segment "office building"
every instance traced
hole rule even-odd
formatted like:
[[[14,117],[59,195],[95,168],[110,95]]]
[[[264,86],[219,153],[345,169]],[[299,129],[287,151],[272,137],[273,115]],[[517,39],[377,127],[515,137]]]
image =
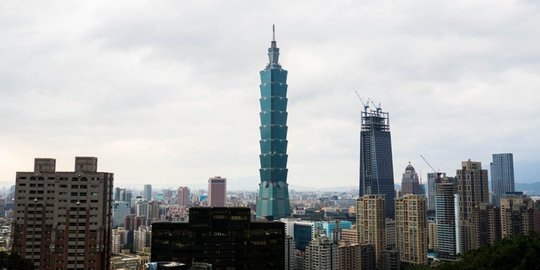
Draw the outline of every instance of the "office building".
[[[402,197],[403,195],[412,194],[422,194],[418,175],[413,167],[410,162],[409,163],[404,172],[402,178],[402,187],[401,185],[402,193]]]
[[[111,249],[112,201],[113,173],[97,172],[97,157],[75,157],[75,170],[71,172],[56,172],[56,159],[42,158],[36,158],[33,172],[16,172],[16,191],[14,215],[13,234],[14,241],[12,251],[33,262],[37,269],[109,269]]]
[[[112,215],[113,228],[116,228],[120,226],[124,226],[124,217],[129,214],[130,214],[130,207],[128,203],[123,201],[116,201],[112,204],[113,210],[112,208],[113,217]]]
[[[534,203],[532,199],[525,195],[506,195],[501,198],[500,203],[501,238],[509,238],[521,235],[525,235],[534,230],[533,216],[534,208]]]
[[[136,217],[137,216],[143,216],[147,218],[149,213],[149,205],[148,201],[145,201],[140,199],[136,201],[135,210]]]
[[[452,260],[456,259],[458,254],[456,238],[458,230],[457,223],[459,223],[459,209],[458,211],[458,215],[456,215],[456,203],[460,203],[455,201],[456,189],[455,180],[451,178],[446,177],[441,180],[441,182],[436,184],[436,228],[437,226],[436,235],[437,241],[436,246],[436,250],[439,258],[445,260]]]
[[[180,186],[177,191],[177,204],[184,207],[189,207],[190,203],[190,193],[189,188],[184,186]]]
[[[317,232],[316,228],[315,227],[315,222],[309,221],[299,221],[294,223],[293,228],[293,237],[294,235],[296,249],[301,251],[304,252],[306,247],[312,239],[314,239]]]
[[[120,188],[118,187],[117,186],[114,190],[114,201],[120,201]]]
[[[435,203],[436,191],[436,184],[440,182],[440,180],[445,178],[446,177],[446,173],[442,172],[436,172],[438,173],[432,172],[434,173],[429,173],[427,174],[428,180],[428,210],[432,210],[434,211],[436,207]]]
[[[332,241],[337,243],[341,238],[343,228],[344,229],[348,229],[352,228],[352,223],[351,221],[341,220],[340,221],[336,220],[337,221],[329,221],[321,222],[322,232],[325,235]]]
[[[146,184],[144,185],[143,194],[143,200],[150,201],[152,200],[152,185],[150,184]]]
[[[513,158],[513,154],[509,153],[505,153],[501,154],[492,154],[492,161],[490,165],[491,173],[491,184],[493,195],[492,203],[496,206],[500,206],[500,198],[508,192],[515,192],[514,173]]]
[[[249,208],[236,208],[208,207],[200,208],[189,208],[189,223],[173,222],[156,222],[152,224],[152,248],[151,261],[175,261],[191,266],[192,261],[208,263],[212,265],[214,270],[229,269],[285,269],[285,237],[284,224],[280,222],[250,222],[251,213]]]
[[[410,194],[400,198],[396,199],[396,218],[395,223],[396,228],[397,248],[399,251],[401,261],[412,264],[427,264],[428,260],[427,255],[428,250],[427,227],[426,211],[427,206],[425,196]]]
[[[147,218],[149,222],[148,225],[152,223],[151,222],[155,221],[160,220],[160,203],[157,201],[150,201],[148,204],[148,213]]]
[[[287,236],[291,236],[294,237],[294,224],[302,219],[298,218],[282,218],[279,220],[285,224],[285,231]]]
[[[339,269],[337,260],[338,250],[337,244],[332,241],[326,236],[322,236],[312,240],[306,248],[305,252],[304,265],[304,270],[335,270]]]
[[[482,169],[481,163],[469,160],[462,162],[462,168],[457,170],[456,175],[456,182],[457,190],[460,200],[460,223],[461,252],[464,253],[470,250],[480,248],[480,228],[474,225],[476,221],[474,211],[479,208],[481,203],[489,203],[488,175],[487,170]]]
[[[212,178],[209,178],[208,183],[208,203],[210,207],[225,207],[226,205],[226,183],[227,179],[219,176],[216,176]]]
[[[275,42],[275,30],[271,46],[268,50],[269,62],[265,69],[260,72],[261,80],[260,90],[261,94],[260,105],[261,109],[260,118],[261,123],[260,130],[260,148],[261,152],[260,157],[260,177],[259,192],[257,200],[257,218],[278,219],[290,216],[290,205],[287,178],[288,171],[287,166],[287,128],[287,75],[287,71],[283,69],[279,63],[279,49]]]
[[[358,233],[358,244],[373,244],[375,252],[376,264],[380,269],[382,263],[382,259],[381,255],[386,246],[385,211],[384,212],[385,202],[385,195],[365,195],[358,199],[357,202],[356,225]]]
[[[394,220],[394,201],[395,195],[392,154],[390,130],[388,113],[382,111],[379,106],[373,111],[369,106],[365,106],[364,110],[361,114],[360,154],[360,175],[359,196],[374,194],[379,194],[384,195],[385,207],[384,206],[385,216]]]

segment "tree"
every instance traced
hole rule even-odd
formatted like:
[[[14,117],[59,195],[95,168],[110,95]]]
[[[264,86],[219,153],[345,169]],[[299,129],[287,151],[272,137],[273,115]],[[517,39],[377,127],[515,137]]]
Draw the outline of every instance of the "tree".
[[[32,261],[29,260],[24,258],[17,254],[12,254],[5,252],[0,252],[0,269],[3,270],[34,270],[34,266],[32,262]]]
[[[444,263],[436,267],[437,270],[448,270],[461,269],[465,270],[472,269],[478,270],[519,269],[527,270],[532,269],[540,269],[540,244],[540,237],[536,234],[530,234],[521,236],[511,239],[505,239],[493,246],[489,245],[478,249],[469,251],[462,256],[459,261],[450,263]]]

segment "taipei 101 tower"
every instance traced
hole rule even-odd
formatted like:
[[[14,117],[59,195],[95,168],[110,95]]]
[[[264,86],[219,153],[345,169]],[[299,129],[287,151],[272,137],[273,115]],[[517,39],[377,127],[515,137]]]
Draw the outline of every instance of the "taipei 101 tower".
[[[288,72],[279,65],[279,49],[276,44],[275,37],[275,27],[273,27],[273,39],[271,42],[271,46],[268,50],[269,62],[264,70],[260,71],[261,81],[260,89],[261,93],[260,104],[261,108],[260,117],[261,122],[260,131],[260,148],[261,152],[260,157],[260,177],[259,192],[257,202],[257,218],[277,219],[290,216],[290,205],[287,180],[287,157],[287,86],[286,81]]]

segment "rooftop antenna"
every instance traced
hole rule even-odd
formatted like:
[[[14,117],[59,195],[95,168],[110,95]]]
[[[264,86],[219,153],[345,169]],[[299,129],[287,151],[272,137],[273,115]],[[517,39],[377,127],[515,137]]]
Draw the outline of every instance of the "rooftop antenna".
[[[272,41],[275,41],[275,24],[273,24],[273,37]]]

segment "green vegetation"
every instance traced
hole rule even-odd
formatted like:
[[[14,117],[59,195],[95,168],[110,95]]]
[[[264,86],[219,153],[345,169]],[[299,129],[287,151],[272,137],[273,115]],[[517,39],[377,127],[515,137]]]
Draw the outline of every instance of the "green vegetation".
[[[29,260],[25,259],[17,254],[12,254],[5,252],[0,252],[0,269],[3,270],[33,270],[34,268],[33,263]]]
[[[477,270],[520,269],[527,270],[540,269],[540,238],[536,233],[531,235],[523,236],[511,239],[505,239],[493,246],[486,246],[476,250],[473,250],[463,255],[459,261],[451,263],[444,263],[437,266],[435,270],[452,270],[457,269],[464,270],[473,269]]]

